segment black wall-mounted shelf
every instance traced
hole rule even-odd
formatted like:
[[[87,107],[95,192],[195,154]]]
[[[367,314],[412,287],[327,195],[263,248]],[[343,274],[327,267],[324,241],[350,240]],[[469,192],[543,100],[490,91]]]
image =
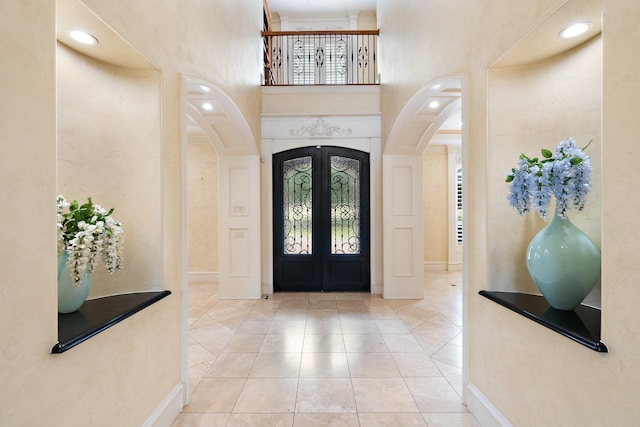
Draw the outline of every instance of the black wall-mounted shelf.
[[[89,300],[85,301],[78,311],[67,314],[58,314],[58,343],[53,346],[51,353],[61,353],[70,349],[90,338],[171,294],[169,290],[117,295]]]
[[[608,352],[607,346],[600,341],[601,335],[601,311],[596,308],[581,305],[572,311],[565,311],[552,308],[542,296],[511,292],[502,292],[481,290],[479,294],[509,309],[565,336],[597,352]]]

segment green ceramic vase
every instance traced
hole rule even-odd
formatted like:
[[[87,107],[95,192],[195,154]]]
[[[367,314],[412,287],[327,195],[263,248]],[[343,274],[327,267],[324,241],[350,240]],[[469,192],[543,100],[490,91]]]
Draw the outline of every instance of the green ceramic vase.
[[[599,250],[589,237],[579,229],[567,218],[563,218],[556,213],[551,222],[534,237],[527,248],[526,261],[529,272],[534,282],[550,306],[556,309],[570,311],[575,309],[591,291],[599,279],[601,270],[601,255]]]
[[[66,250],[62,255],[58,256],[58,312],[64,314],[73,312],[79,309],[85,301],[89,293],[92,275],[84,272],[78,285],[74,284],[67,264],[68,256]]]

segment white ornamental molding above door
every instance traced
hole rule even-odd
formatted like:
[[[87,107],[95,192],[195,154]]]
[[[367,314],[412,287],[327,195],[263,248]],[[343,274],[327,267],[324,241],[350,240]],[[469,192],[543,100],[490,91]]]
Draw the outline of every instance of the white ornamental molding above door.
[[[339,136],[349,136],[352,132],[352,128],[343,129],[338,125],[331,126],[322,118],[317,120],[309,126],[303,126],[297,129],[290,129],[289,133],[293,136],[306,136],[315,137],[313,136],[332,137],[335,133]]]

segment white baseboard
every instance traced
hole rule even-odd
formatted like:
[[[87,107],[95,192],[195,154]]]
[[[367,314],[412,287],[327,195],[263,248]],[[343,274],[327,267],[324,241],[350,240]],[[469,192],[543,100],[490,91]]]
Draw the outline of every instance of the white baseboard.
[[[188,282],[210,282],[218,280],[218,272],[188,272]]]
[[[371,293],[375,295],[381,295],[383,292],[383,287],[381,283],[372,283],[371,286]]]
[[[261,289],[261,290],[263,297],[266,295],[272,295],[274,292],[273,288],[273,284],[272,282],[268,283],[266,282],[262,282]]]
[[[183,396],[183,384],[179,384],[174,387],[160,404],[149,417],[143,425],[143,427],[170,427],[180,413],[184,405]]]
[[[467,387],[468,408],[482,427],[512,427],[510,423],[476,386],[470,383]]]
[[[424,262],[424,271],[447,271],[447,262]]]
[[[461,263],[449,263],[447,269],[449,271],[462,271],[463,264]]]
[[[462,271],[463,263],[450,263],[442,261],[438,262],[424,262],[424,271]]]

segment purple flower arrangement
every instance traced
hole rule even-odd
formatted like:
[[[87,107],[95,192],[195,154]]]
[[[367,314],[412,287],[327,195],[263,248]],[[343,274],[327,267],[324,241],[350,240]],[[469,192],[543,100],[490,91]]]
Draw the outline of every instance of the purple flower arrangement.
[[[590,190],[591,172],[592,167],[590,157],[584,153],[590,142],[583,148],[578,147],[573,137],[560,142],[557,146],[555,152],[545,149],[541,150],[542,157],[531,158],[521,153],[517,165],[506,178],[506,182],[510,184],[510,191],[508,197],[509,204],[522,215],[528,213],[533,207],[542,219],[547,220],[549,213],[549,203],[553,195],[556,200],[556,213],[566,219],[568,210],[573,209],[582,210],[586,202],[586,197]]]

